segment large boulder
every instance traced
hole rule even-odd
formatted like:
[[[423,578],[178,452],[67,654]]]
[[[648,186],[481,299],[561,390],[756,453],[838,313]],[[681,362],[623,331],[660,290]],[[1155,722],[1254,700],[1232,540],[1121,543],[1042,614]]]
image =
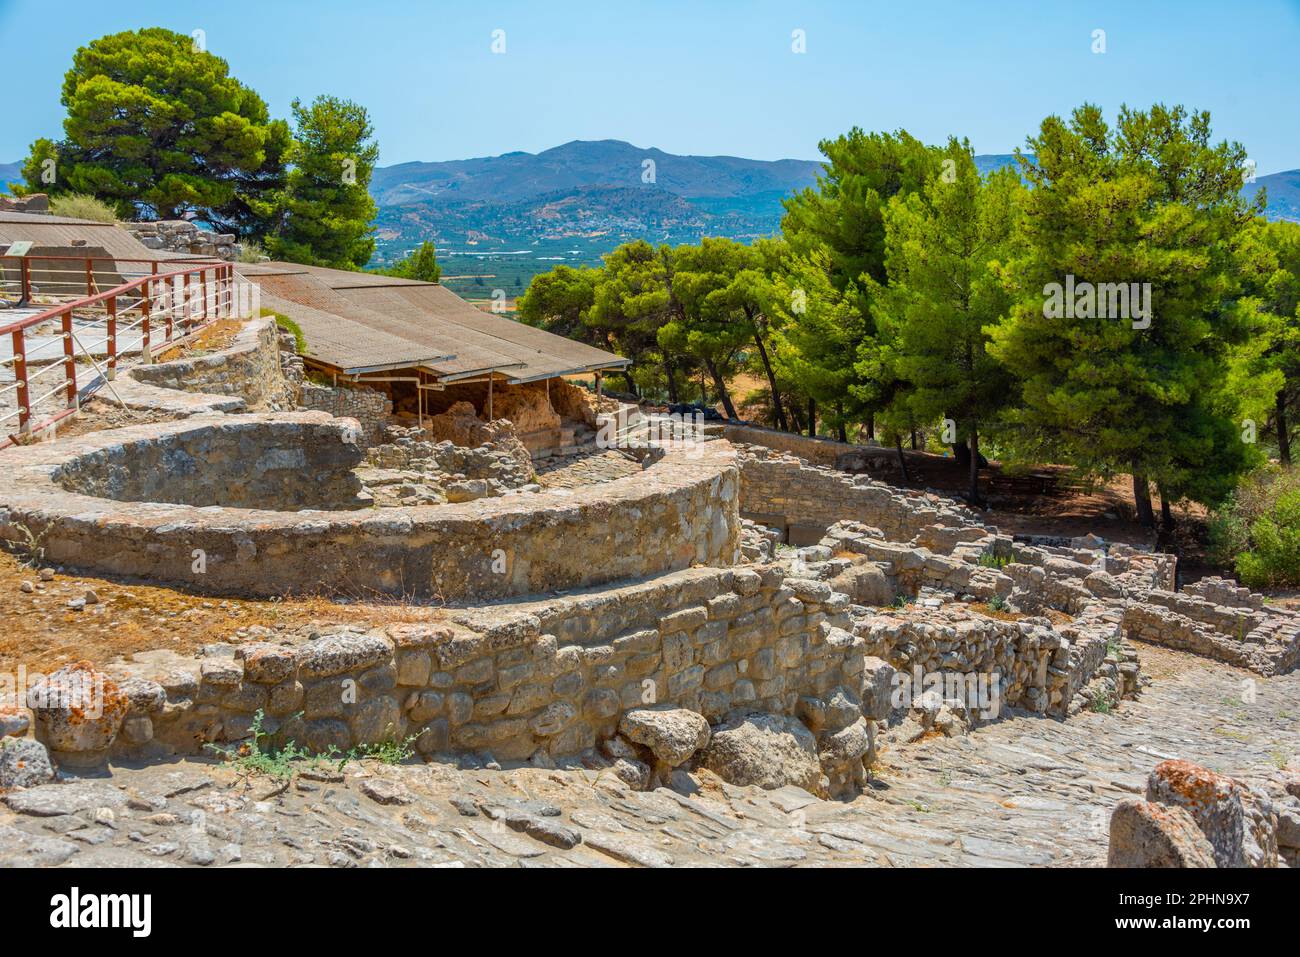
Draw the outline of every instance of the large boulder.
[[[708,723],[701,715],[686,709],[660,705],[651,707],[634,709],[624,714],[620,720],[619,731],[628,740],[647,747],[661,764],[670,768],[680,766],[709,743],[710,731]]]
[[[866,657],[862,678],[862,709],[866,717],[875,720],[887,720],[893,709],[893,695],[897,674],[893,666],[879,657]]]
[[[796,718],[757,712],[735,713],[714,729],[708,745],[700,755],[699,764],[728,782],[737,786],[756,785],[769,791],[793,784],[815,794],[825,794],[816,740],[813,734]]]
[[[805,725],[817,735],[832,734],[850,726],[863,717],[862,704],[856,696],[843,687],[836,687],[824,698],[805,696],[800,698],[798,704],[798,716]]]
[[[874,723],[864,718],[861,700],[846,688],[836,687],[823,698],[804,696],[799,699],[797,712],[804,725],[815,734],[818,745],[819,762],[828,783],[828,792],[833,797],[851,797],[859,793],[866,780],[866,766],[863,762],[872,751]]]
[[[873,750],[872,726],[865,718],[861,718],[836,732],[822,735],[819,740],[819,762],[828,782],[828,790],[831,797],[851,797],[859,793],[866,780],[866,760]]]
[[[1247,834],[1244,789],[1231,778],[1184,760],[1166,760],[1157,765],[1148,778],[1146,797],[1148,801],[1172,807],[1181,807],[1189,813],[1213,849],[1214,858],[1218,867],[1248,867],[1246,851]]]
[[[104,762],[130,707],[129,698],[109,676],[95,670],[89,662],[82,661],[54,672],[31,686],[28,703],[34,715],[36,737],[46,745],[60,763],[72,766],[95,766]]]
[[[1279,858],[1279,814],[1274,802],[1262,788],[1247,785],[1243,790],[1243,809],[1245,817],[1244,853],[1248,867],[1277,867]]]
[[[1107,866],[1118,868],[1163,868],[1216,867],[1214,850],[1189,812],[1183,808],[1133,799],[1126,799],[1118,804],[1111,816]]]

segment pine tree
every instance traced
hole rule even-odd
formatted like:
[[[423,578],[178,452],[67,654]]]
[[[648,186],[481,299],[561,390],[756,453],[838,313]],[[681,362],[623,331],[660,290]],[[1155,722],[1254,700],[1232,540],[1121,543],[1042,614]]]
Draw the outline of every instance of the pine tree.
[[[951,140],[945,150],[940,174],[931,178],[924,191],[893,199],[884,212],[888,286],[877,288],[871,298],[879,328],[879,360],[889,374],[881,378],[894,384],[888,415],[895,434],[906,425],[934,422],[945,417],[955,420],[957,437],[969,442],[969,501],[981,503],[978,480],[980,435],[993,425],[1011,393],[1012,377],[1008,369],[986,352],[990,330],[1006,317],[1012,300],[993,267],[1010,252],[1015,233],[1017,209],[1024,190],[1014,170],[1002,169],[982,180],[968,143]]]
[[[1049,116],[1028,144],[1032,155],[1017,154],[1021,169],[1030,186],[1025,201],[1023,252],[1012,259],[1005,274],[1017,299],[1008,322],[993,328],[990,349],[1020,380],[1015,437],[1028,458],[1065,461],[1093,474],[1131,473],[1139,520],[1154,524],[1148,483],[1154,479],[1171,495],[1209,499],[1224,491],[1247,462],[1234,419],[1233,398],[1225,393],[1229,348],[1242,339],[1247,328],[1233,302],[1238,293],[1233,250],[1251,215],[1239,193],[1245,154],[1239,143],[1212,144],[1209,115],[1158,105],[1145,112],[1121,109],[1115,130],[1109,129],[1096,106],[1084,105],[1068,121]]]
[[[367,110],[353,102],[322,95],[306,106],[296,99],[291,106],[295,121],[295,140],[288,157],[291,165],[279,212],[279,224],[266,245],[274,259],[346,269],[359,269],[370,260],[375,244],[371,223],[378,209],[368,190],[378,152]]]

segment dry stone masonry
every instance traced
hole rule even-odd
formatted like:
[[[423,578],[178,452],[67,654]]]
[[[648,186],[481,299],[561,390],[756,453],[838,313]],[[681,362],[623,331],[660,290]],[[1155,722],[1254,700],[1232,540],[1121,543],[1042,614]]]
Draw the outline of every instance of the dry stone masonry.
[[[418,428],[394,425],[383,393],[305,383],[269,320],[255,321],[220,354],[147,367],[132,375],[133,401],[179,402],[178,420],[90,434],[4,453],[13,479],[0,496],[0,537],[17,542],[38,535],[50,561],[225,594],[389,594],[404,600],[405,620],[220,634],[195,659],[160,650],[109,663],[80,662],[49,681],[97,686],[110,706],[92,715],[48,699],[0,711],[3,734],[42,742],[0,749],[0,782],[41,790],[60,764],[86,767],[112,759],[152,761],[246,743],[253,734],[332,755],[383,742],[408,742],[429,761],[599,769],[628,791],[690,792],[694,775],[715,775],[728,785],[843,800],[861,794],[885,751],[936,737],[960,738],[1010,717],[1063,722],[1127,707],[1145,685],[1133,639],[1185,650],[1268,676],[1296,668],[1300,618],[1229,582],[1212,578],[1179,590],[1173,557],[1095,539],[1016,539],[984,524],[972,510],[938,494],[907,492],[847,470],[844,446],[728,424],[725,438],[680,440],[633,452],[635,470],[592,486],[540,488],[532,468],[539,436],[570,420],[595,431],[605,410],[590,394],[563,384],[542,410],[537,386],[504,391],[492,422],[456,397]],[[1297,829],[1290,782],[1239,784],[1205,770],[1160,766],[1144,800],[1122,803],[1111,820],[1111,863],[1236,866],[1294,862]],[[498,812],[537,839],[572,847],[577,836],[532,814]],[[376,781],[366,793],[382,806],[408,800],[398,785]],[[321,411],[227,414],[297,402]]]

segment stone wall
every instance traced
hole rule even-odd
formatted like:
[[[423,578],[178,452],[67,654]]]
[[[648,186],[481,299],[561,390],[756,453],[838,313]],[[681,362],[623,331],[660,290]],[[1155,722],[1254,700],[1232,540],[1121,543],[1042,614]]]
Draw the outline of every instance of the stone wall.
[[[1097,679],[1109,680],[1108,699],[1113,702],[1137,692],[1137,653],[1121,647],[1120,615],[1096,604],[1072,622],[1058,626],[1045,617],[1026,617],[1008,621],[969,612],[965,606],[945,604],[941,609],[914,608],[858,618],[852,629],[867,638],[867,652],[886,660],[901,673],[996,677],[999,706],[1019,708],[1060,718],[1088,706],[1092,700],[1084,690]]]
[[[431,442],[423,429],[390,426],[385,431],[383,443],[371,447],[367,452],[367,465],[358,473],[377,506],[388,507],[464,501],[502,495],[515,490],[540,491],[531,462],[521,463],[511,452],[492,443],[466,448],[449,441]]]
[[[764,447],[774,452],[797,456],[810,464],[833,467],[839,457],[846,452],[863,447],[827,439],[728,421],[722,428],[724,437],[735,444]]]
[[[174,751],[194,751],[210,740],[237,740],[247,734],[253,713],[261,708],[273,719],[268,728],[317,750],[416,734],[421,753],[486,751],[503,760],[527,759],[539,751],[555,756],[577,754],[614,735],[625,712],[651,704],[674,704],[716,720],[736,707],[795,715],[801,697],[823,695],[840,686],[860,691],[864,680],[864,639],[848,633],[847,601],[820,583],[789,580],[778,566],[685,570],[644,582],[538,602],[454,612],[447,622],[332,631],[291,648],[259,643],[201,663],[196,670],[147,675],[160,689],[132,696],[153,726],[151,738]],[[141,678],[153,665],[123,665],[117,676]]]
[[[1126,636],[1210,657],[1267,675],[1288,671],[1300,664],[1300,613],[1270,607],[1232,591],[1233,606],[1224,606],[1200,596],[1223,594],[1224,585],[1218,582],[1190,592],[1175,592],[1176,558],[1117,544],[1096,549],[1026,546],[987,528],[982,538],[966,527],[961,532],[970,537],[940,554],[918,543],[934,541],[940,529],[923,529],[911,546],[885,541],[878,530],[859,523],[845,522],[832,526],[822,544],[827,554],[863,556],[847,570],[834,569],[836,586],[859,599],[883,605],[893,596],[917,596],[929,590],[986,601],[1003,600],[1019,611],[1035,615],[1055,611],[1078,616],[1093,608],[1105,608]]]
[[[877,528],[891,542],[909,542],[924,528],[935,525],[955,527],[982,527],[968,509],[951,500],[927,493],[905,492],[863,476],[851,476],[838,471],[809,464],[796,457],[775,453],[763,447],[743,447],[742,459],[741,514],[762,524],[786,527],[792,544],[815,544],[832,524],[849,518]]]
[[[273,319],[265,318],[248,321],[229,347],[207,355],[137,366],[127,372],[130,378],[150,386],[184,392],[238,397],[244,400],[246,412],[272,406],[289,407],[291,399],[280,365],[278,332]]]
[[[0,195],[0,212],[9,212],[31,214],[50,214],[50,205],[48,195],[43,193],[35,193],[23,197],[4,195]]]
[[[458,401],[443,411],[426,419],[424,428],[433,440],[449,441],[460,447],[473,448],[489,444],[508,453],[520,469],[532,470],[532,459],[528,448],[521,442],[511,421],[502,418],[486,421],[478,416],[472,403],[465,401]]]
[[[298,397],[298,406],[303,409],[328,412],[331,416],[353,418],[360,424],[362,441],[367,446],[378,445],[382,440],[384,429],[390,423],[393,408],[392,401],[382,392],[362,386],[325,386],[305,380],[301,385]]]
[[[71,491],[57,481],[63,470],[84,457],[113,456],[112,448],[142,441],[164,447],[172,435],[199,430],[237,430],[250,423],[274,423],[278,428],[306,433],[322,427],[355,433],[356,424],[313,412],[260,416],[235,416],[138,426],[68,438],[57,443],[13,449],[6,453],[13,479],[0,495],[0,537],[21,541],[25,529],[43,536],[48,560],[71,566],[174,582],[208,592],[269,595],[327,592],[368,595],[376,592],[450,601],[481,600],[596,584],[689,567],[733,564],[739,556],[738,478],[733,447],[722,441],[670,448],[658,462],[634,475],[574,491],[561,489],[454,504],[351,511],[252,511],[171,504],[121,502]],[[257,457],[243,454],[198,465],[235,482]],[[202,572],[194,571],[196,549],[206,557]]]
[[[52,475],[55,485],[78,495],[124,502],[167,503],[191,506],[280,510],[359,508],[367,503],[360,499],[361,483],[353,470],[364,458],[353,429],[333,422],[287,422],[234,419],[169,430],[157,436],[126,437],[66,461]]]
[[[135,236],[143,245],[152,250],[180,253],[217,258],[227,261],[235,261],[239,256],[242,248],[233,234],[221,234],[199,229],[194,223],[184,220],[163,220],[143,222],[120,222],[120,226]]]
[[[817,580],[793,578],[779,563],[729,569],[693,568],[644,581],[544,600],[460,610],[421,623],[328,628],[270,642],[210,646],[198,664],[163,655],[142,655],[109,669],[132,703],[116,753],[134,758],[200,750],[205,744],[246,738],[260,709],[263,731],[318,752],[411,737],[423,755],[480,752],[502,761],[548,762],[601,749],[616,755],[630,713],[683,708],[720,727],[744,715],[786,716],[811,729],[829,793],[850,793],[874,738],[874,724],[894,711],[894,666],[968,674],[991,671],[1006,704],[1058,716],[1087,683],[1108,669],[1115,689],[1126,685],[1107,649],[1116,623],[1081,622],[1067,637],[1040,620],[1009,623],[969,613],[942,618],[921,610],[856,620],[848,598]],[[849,711],[833,721],[828,711]]]

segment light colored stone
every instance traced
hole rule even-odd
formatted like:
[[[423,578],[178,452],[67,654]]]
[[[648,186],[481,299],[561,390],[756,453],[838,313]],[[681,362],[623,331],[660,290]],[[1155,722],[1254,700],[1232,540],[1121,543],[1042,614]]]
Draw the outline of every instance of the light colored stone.
[[[700,766],[714,772],[725,781],[738,786],[753,785],[769,790],[795,785],[813,793],[824,793],[815,737],[803,724],[791,717],[755,712],[736,714],[713,729],[712,735],[699,760]]]
[[[1117,805],[1111,816],[1107,866],[1117,868],[1204,868],[1216,866],[1214,851],[1190,813],[1183,807],[1130,799],[1125,799]]]
[[[708,722],[700,715],[685,709],[666,706],[633,709],[625,713],[619,723],[619,732],[629,740],[647,746],[658,760],[672,768],[680,765],[709,743],[710,733]]]

